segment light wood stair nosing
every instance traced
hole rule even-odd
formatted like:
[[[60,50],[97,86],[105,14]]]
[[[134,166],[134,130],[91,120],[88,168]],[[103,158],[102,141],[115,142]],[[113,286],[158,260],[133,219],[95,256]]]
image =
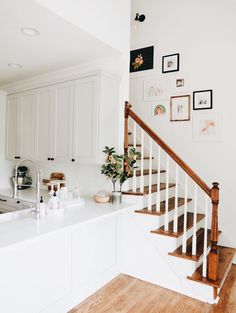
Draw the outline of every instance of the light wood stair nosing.
[[[164,226],[161,227],[156,230],[152,230],[151,233],[158,235],[166,236],[171,237],[178,238],[182,236],[183,234],[183,230],[179,231],[176,233],[170,230],[174,228],[173,227],[174,222],[173,220],[169,222],[169,231],[165,231],[164,228]],[[186,224],[188,224],[186,231],[188,232],[189,230],[193,228],[193,213],[189,212],[187,212],[187,221],[190,221]],[[183,223],[184,215],[183,213],[178,219],[178,229],[182,227],[183,225]],[[205,215],[200,213],[198,213],[197,216],[197,226],[205,217]]]
[[[152,211],[149,211],[147,207],[144,208],[139,210],[135,210],[134,212],[139,214],[143,214],[157,216],[161,216],[165,214],[165,210],[164,209],[160,209],[162,210],[158,212],[158,211],[153,210],[154,206],[156,209],[156,204],[153,204],[152,207]],[[170,199],[169,197],[169,201],[168,212],[169,212],[173,211],[175,208],[175,203],[171,204],[171,201],[172,199],[174,203],[175,197],[171,197]],[[181,197],[180,197],[178,197],[178,208],[184,205],[184,204],[185,203],[180,201],[185,199]],[[165,207],[165,200],[164,200],[160,202],[160,207],[162,207],[162,203],[163,203]],[[187,199],[188,203],[192,201],[193,200],[189,198]]]

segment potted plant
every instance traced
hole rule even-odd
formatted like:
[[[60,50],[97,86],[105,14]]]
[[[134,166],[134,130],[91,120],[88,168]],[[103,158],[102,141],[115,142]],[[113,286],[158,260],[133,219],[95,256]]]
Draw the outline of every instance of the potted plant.
[[[105,175],[109,179],[110,179],[113,185],[112,198],[112,203],[117,204],[121,203],[121,198],[122,186],[125,181],[132,176],[133,170],[137,168],[136,163],[136,158],[141,156],[140,152],[139,152],[134,148],[130,149],[127,154],[117,154],[114,148],[110,148],[106,145],[103,151],[106,155],[106,159],[104,163],[101,168],[101,173]],[[119,186],[119,190],[116,189],[117,183]]]

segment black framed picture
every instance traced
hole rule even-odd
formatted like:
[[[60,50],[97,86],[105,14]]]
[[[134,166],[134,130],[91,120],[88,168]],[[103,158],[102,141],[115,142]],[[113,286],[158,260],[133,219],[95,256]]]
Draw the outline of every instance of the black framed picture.
[[[212,109],[213,107],[212,102],[213,95],[213,91],[211,90],[201,90],[199,91],[194,91],[193,94],[193,110],[197,110]]]
[[[178,52],[177,54],[173,54],[164,56],[162,58],[162,73],[166,73],[179,71],[179,60],[180,58]]]
[[[132,50],[130,53],[130,73],[140,71],[153,69],[154,59],[154,46],[150,46],[150,47],[141,48],[141,49]]]

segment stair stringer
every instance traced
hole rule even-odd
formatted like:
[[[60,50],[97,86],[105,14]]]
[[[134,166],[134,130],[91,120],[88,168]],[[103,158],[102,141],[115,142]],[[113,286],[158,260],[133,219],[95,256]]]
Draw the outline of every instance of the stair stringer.
[[[219,299],[214,299],[213,292],[213,287],[201,284],[197,284],[187,279],[187,275],[194,272],[197,266],[196,262],[183,259],[173,258],[166,253],[167,247],[169,252],[176,248],[178,239],[165,236],[159,236],[146,231],[140,224],[142,217],[138,222],[132,209],[122,213],[121,220],[121,250],[120,261],[121,273],[129,275],[174,291],[211,304],[216,303]],[[146,218],[143,222],[146,224]],[[149,217],[153,219],[153,215]]]

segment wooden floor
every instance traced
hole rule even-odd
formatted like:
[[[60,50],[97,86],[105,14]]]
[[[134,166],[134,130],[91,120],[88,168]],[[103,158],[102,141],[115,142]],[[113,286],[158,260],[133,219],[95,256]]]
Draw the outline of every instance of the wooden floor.
[[[209,305],[193,299],[168,290],[137,279],[124,275],[120,275],[100,290],[71,311],[69,313],[152,313],[236,313],[236,265],[233,265],[227,279],[221,292],[221,297],[219,303],[216,305]]]

